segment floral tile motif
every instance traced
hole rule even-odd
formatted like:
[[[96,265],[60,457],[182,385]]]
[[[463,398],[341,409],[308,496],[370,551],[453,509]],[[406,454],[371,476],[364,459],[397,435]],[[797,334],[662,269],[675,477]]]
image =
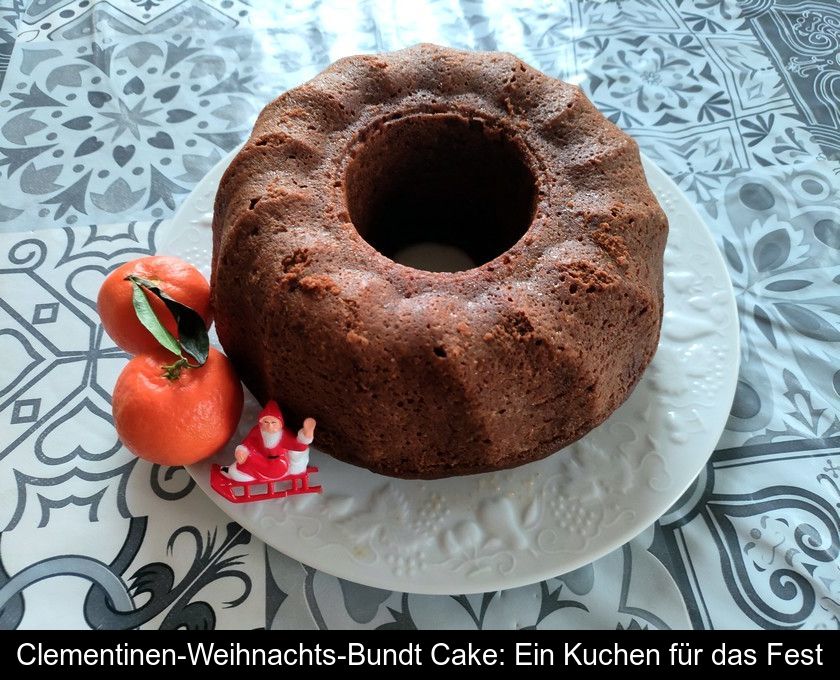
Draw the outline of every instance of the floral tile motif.
[[[674,5],[666,0],[637,0],[630,2],[623,0],[614,1],[608,0],[582,0],[575,6],[576,22],[586,34],[596,34],[601,31],[614,33],[616,28],[636,34],[649,31],[649,29],[670,31],[682,29],[683,25]]]
[[[635,37],[591,37],[579,41],[577,47],[578,58],[587,75],[585,86],[598,106],[613,121],[631,131],[657,129],[676,130],[724,121],[736,121],[744,115],[779,109],[790,111],[792,120],[796,112],[776,72],[754,45],[730,38],[708,38],[674,33]]]
[[[743,1],[739,0],[674,0],[674,6],[686,26],[695,33],[710,34],[728,34],[745,29]]]
[[[713,219],[721,216],[721,198],[724,188],[733,177],[752,167],[787,166],[815,158],[819,152],[810,141],[807,133],[802,131],[794,111],[781,109],[775,112],[742,117],[736,121],[737,126],[726,120],[712,125],[696,126],[670,133],[648,128],[631,132],[639,143],[642,151],[670,173],[675,182]]]
[[[578,44],[578,55],[587,75],[586,88],[598,107],[612,120],[626,129],[659,127],[670,129],[700,123],[716,123],[733,117],[732,102],[722,84],[722,73],[705,58],[703,47],[695,36],[672,34],[656,34],[642,37],[591,38]]]
[[[642,152],[668,171],[675,182],[685,192],[710,216],[717,217],[720,211],[720,195],[725,184],[747,166],[739,141],[730,125],[723,123],[705,126],[701,135],[696,128],[670,133],[647,130],[633,133],[639,144]]]
[[[217,31],[231,29],[242,23],[248,23],[253,9],[248,3],[238,0],[33,0],[21,14],[21,31],[19,39],[26,42],[75,40],[82,38],[92,39],[103,33],[126,36],[174,31]]]
[[[824,0],[809,0],[796,3],[755,3],[749,16],[749,24],[760,43],[764,46],[786,84],[804,120],[808,123],[816,142],[821,146],[825,156],[832,161],[840,161],[840,111],[837,104],[840,87],[840,63],[836,58],[840,44],[840,7],[837,3]]]
[[[751,168],[789,165],[819,156],[820,149],[802,120],[775,68],[747,33],[721,34],[670,33],[653,31],[649,35],[590,35],[576,42],[578,64],[587,74],[582,86],[605,115],[638,139],[643,150],[659,163],[702,206],[711,218],[718,217],[722,186],[738,172]]]
[[[840,346],[840,309],[837,305],[837,289],[840,278],[840,193],[826,163],[798,166],[759,173],[743,173],[727,184],[724,191],[725,213],[718,222],[724,254],[729,265],[742,323],[742,370],[724,445],[776,441],[788,438],[825,438],[840,434],[840,367],[826,367],[826,357]],[[782,401],[769,395],[784,395]]]
[[[106,35],[101,43],[86,40],[18,45],[12,66],[20,73],[14,80],[7,80],[0,96],[0,105],[5,111],[0,133],[0,184],[5,186],[3,202],[8,220],[34,229],[65,225],[114,222],[115,216],[127,212],[149,220],[169,215],[200,177],[246,136],[261,103],[255,87],[255,66],[239,63],[237,53],[252,38],[234,33],[216,37],[175,33],[165,38],[138,38],[112,43]]]
[[[700,39],[706,46],[706,53],[711,61],[720,68],[727,91],[732,95],[733,111],[734,115],[759,112],[790,104],[790,98],[781,77],[764,51],[750,35],[723,34],[719,35],[705,36]]]

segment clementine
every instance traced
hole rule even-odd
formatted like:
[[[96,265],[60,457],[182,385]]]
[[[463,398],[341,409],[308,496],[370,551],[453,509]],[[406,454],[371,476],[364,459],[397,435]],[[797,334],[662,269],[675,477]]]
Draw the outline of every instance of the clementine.
[[[178,258],[169,256],[150,256],[137,259],[121,265],[107,276],[100,289],[97,300],[97,309],[104,329],[117,345],[131,354],[139,354],[158,351],[160,346],[157,340],[139,321],[132,303],[133,284],[125,278],[130,275],[156,282],[161,290],[177,301],[191,308],[201,316],[208,329],[212,321],[209,283],[195,267]],[[156,296],[144,291],[157,318],[174,337],[178,338],[177,327],[175,319],[164,303]]]
[[[163,465],[188,465],[213,455],[227,443],[237,428],[243,404],[243,391],[238,378],[226,356],[211,347],[206,363],[198,368],[172,368],[173,356],[162,350],[134,357],[125,367],[117,380],[113,394],[112,409],[117,432],[124,445],[140,458]]]

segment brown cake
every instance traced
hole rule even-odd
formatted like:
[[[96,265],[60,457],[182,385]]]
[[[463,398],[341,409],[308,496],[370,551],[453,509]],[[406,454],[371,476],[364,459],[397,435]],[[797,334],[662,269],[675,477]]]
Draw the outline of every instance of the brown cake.
[[[282,95],[262,111],[248,142],[224,174],[216,199],[212,286],[218,335],[249,389],[262,401],[277,398],[291,418],[316,417],[316,446],[341,459],[391,476],[431,478],[509,468],[549,455],[599,425],[628,397],[657,348],[663,308],[662,268],[668,221],[648,188],[634,141],[605,119],[577,88],[540,73],[510,54],[467,52],[421,44],[395,53],[341,59],[309,82]],[[432,272],[403,266],[391,259],[399,250],[419,242],[446,243],[464,250],[478,266],[458,272]]]

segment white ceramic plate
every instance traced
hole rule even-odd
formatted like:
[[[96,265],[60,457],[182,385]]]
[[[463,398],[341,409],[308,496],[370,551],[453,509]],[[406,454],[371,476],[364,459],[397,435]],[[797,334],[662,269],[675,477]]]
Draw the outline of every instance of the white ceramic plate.
[[[722,432],[735,391],[739,358],[737,311],[726,267],[705,224],[675,184],[650,161],[644,160],[648,180],[671,222],[665,258],[665,314],[660,345],[653,361],[629,400],[604,423],[583,439],[544,460],[512,470],[436,481],[405,481],[377,475],[313,451],[311,462],[321,468],[316,478],[325,488],[323,495],[303,495],[282,500],[236,505],[226,501],[209,488],[210,460],[188,469],[200,487],[234,520],[278,550],[310,566],[345,579],[380,588],[431,594],[477,593],[525,585],[575,569],[599,557],[633,538],[668,510],[701,471]],[[212,201],[229,157],[213,169],[189,196],[170,225],[159,236],[159,252],[183,257],[210,275]],[[239,433],[243,437],[256,419],[258,404],[248,397]],[[215,460],[231,462],[233,444]]]

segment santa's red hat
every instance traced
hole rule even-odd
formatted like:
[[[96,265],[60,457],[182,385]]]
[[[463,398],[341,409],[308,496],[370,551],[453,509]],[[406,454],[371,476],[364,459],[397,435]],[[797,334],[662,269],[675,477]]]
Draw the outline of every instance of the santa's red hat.
[[[281,411],[279,406],[276,401],[270,400],[265,406],[259,416],[259,420],[266,416],[271,416],[276,418],[280,420],[281,425],[285,422]]]

